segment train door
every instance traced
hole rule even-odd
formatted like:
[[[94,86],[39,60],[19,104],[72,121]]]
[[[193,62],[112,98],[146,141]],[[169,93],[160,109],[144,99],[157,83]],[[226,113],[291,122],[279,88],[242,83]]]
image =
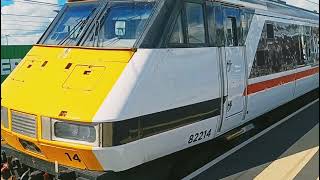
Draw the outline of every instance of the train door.
[[[233,7],[223,7],[224,28],[225,40],[225,46],[221,48],[221,55],[224,67],[225,78],[224,79],[226,99],[223,109],[224,109],[224,113],[220,130],[222,133],[241,124],[245,114],[244,114],[246,102],[244,92],[246,85],[246,72],[245,47],[240,43],[241,33],[240,14],[240,9]]]

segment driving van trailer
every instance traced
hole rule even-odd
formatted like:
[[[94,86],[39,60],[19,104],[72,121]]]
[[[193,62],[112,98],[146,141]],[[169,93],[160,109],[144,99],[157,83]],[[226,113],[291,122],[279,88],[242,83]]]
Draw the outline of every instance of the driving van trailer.
[[[1,85],[1,134],[7,145],[19,152],[38,159],[63,166],[95,172],[113,171],[120,172],[216,138],[258,117],[319,87],[319,14],[282,3],[262,0],[247,1],[163,0],[141,0],[137,1],[111,0],[109,1],[83,1],[67,3],[61,10],[37,43],[9,76]]]

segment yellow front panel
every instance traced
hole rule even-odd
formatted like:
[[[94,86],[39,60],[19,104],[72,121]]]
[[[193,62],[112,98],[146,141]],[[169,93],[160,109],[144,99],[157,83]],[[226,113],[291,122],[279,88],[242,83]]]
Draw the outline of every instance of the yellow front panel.
[[[43,47],[35,46],[4,82],[1,86],[2,94],[2,105],[18,111],[62,119],[67,119],[84,122],[90,122],[101,104],[108,94],[133,54],[131,50],[102,50],[52,47]],[[67,112],[63,118],[59,116],[62,110]]]
[[[11,114],[8,115],[9,129],[2,128],[2,136],[9,145],[25,153],[44,160],[52,162],[58,161],[58,163],[64,165],[82,169],[97,170],[103,170],[103,169],[93,153],[91,146],[62,142],[46,140],[41,138],[41,116],[66,120],[91,123],[95,114],[119,77],[134,53],[132,50],[105,50],[74,48],[50,47],[34,46],[27,55],[9,76],[1,85],[1,105],[8,108],[8,112],[16,111],[36,115],[37,137],[35,138],[28,137],[11,131]],[[20,138],[35,144],[42,152],[38,153],[24,149],[19,141]],[[62,111],[67,113],[61,113]]]
[[[87,91],[91,91],[95,88],[102,76],[102,75],[106,69],[106,67],[102,66],[93,66],[91,67],[87,65],[77,65],[63,85],[63,88],[72,89],[82,90]]]
[[[7,144],[11,146],[20,151],[35,157],[54,163],[56,160],[59,164],[76,168],[82,169],[86,169],[99,171],[103,170],[99,162],[94,155],[91,148],[87,146],[57,142],[50,142],[46,143],[46,141],[40,141],[40,142],[35,139],[30,138],[14,133],[9,132],[2,129],[1,135],[5,140]],[[37,153],[24,149],[20,143],[19,138],[29,141],[35,144],[41,150],[42,154]],[[77,156],[79,158],[73,158]]]

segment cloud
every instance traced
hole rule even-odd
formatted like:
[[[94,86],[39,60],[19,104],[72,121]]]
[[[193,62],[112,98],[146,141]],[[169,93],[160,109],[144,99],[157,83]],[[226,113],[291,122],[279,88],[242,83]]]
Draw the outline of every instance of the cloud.
[[[287,4],[293,5],[298,7],[313,11],[316,10],[318,13],[319,11],[319,0],[286,0]]]
[[[9,44],[32,44],[36,43],[42,34],[53,19],[52,17],[56,16],[57,13],[53,10],[59,10],[62,6],[54,6],[46,4],[46,5],[38,3],[29,3],[22,0],[16,0],[11,4],[1,7],[1,44],[7,44],[7,39]],[[60,0],[36,0],[45,3],[50,3],[57,4],[63,2]],[[5,15],[8,14],[25,15],[27,16],[19,16]]]

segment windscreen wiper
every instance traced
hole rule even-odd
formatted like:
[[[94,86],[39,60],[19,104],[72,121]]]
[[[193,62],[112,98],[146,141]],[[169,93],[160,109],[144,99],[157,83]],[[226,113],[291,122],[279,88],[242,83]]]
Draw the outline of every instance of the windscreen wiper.
[[[63,44],[68,40],[70,40],[70,38],[80,27],[80,30],[76,36],[76,39],[82,31],[82,30],[84,27],[89,18],[91,17],[94,12],[95,12],[96,8],[94,8],[90,13],[84,20],[82,16],[81,20],[69,31],[72,33],[70,33],[59,42],[58,45],[62,45]]]

